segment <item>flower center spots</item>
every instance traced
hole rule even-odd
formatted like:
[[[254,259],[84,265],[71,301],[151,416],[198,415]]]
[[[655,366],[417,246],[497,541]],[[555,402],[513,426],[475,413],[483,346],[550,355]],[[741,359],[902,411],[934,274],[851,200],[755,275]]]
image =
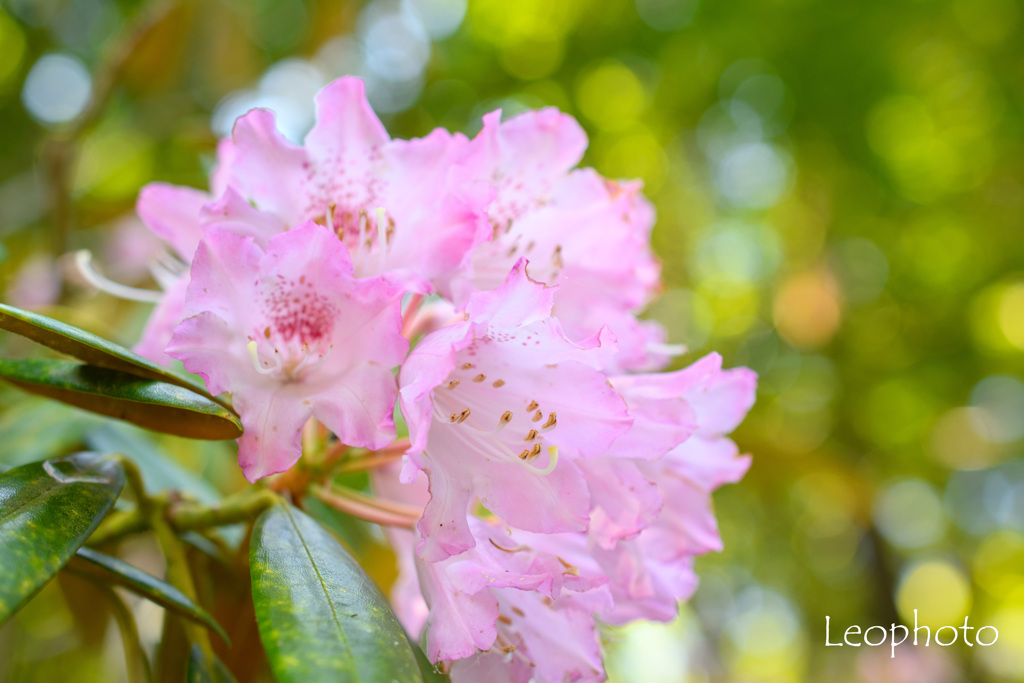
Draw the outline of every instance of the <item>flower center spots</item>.
[[[554,411],[544,412],[537,400],[508,392],[505,379],[480,371],[473,362],[466,362],[458,366],[434,394],[434,410],[435,420],[459,430],[460,435],[482,454],[493,459],[516,462],[540,474],[546,474],[553,469],[557,461],[557,448],[545,444],[545,435],[557,426],[557,416]],[[548,465],[542,469],[532,465],[546,450]]]
[[[306,280],[304,275],[296,282],[283,283],[268,294],[265,301],[265,311],[272,324],[274,330],[284,342],[296,341],[303,346],[313,346],[329,337],[336,314],[336,309],[326,298],[314,291],[312,284]]]

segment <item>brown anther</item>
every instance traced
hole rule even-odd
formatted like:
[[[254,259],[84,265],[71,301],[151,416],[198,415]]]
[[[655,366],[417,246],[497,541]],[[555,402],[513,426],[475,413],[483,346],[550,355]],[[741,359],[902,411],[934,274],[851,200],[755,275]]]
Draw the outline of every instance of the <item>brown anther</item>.
[[[466,370],[471,369],[475,367],[472,363],[462,363],[461,368],[462,370]]]
[[[507,424],[511,421],[513,417],[513,413],[510,411],[505,411],[502,415],[499,420],[499,427]]]
[[[503,615],[499,615],[497,619],[500,622],[507,625],[512,623],[512,620],[508,617]]]
[[[525,617],[525,613],[519,608],[513,606],[511,609],[516,615],[521,617]]]
[[[562,565],[566,571],[562,573],[578,577],[579,575],[579,569],[575,566],[569,563],[559,556],[557,558]]]
[[[264,338],[269,339],[271,335],[271,331],[269,326],[265,328],[264,333]]]
[[[509,645],[505,646],[501,646],[496,648],[504,654],[508,654],[515,651],[516,647],[513,645]]]
[[[500,379],[493,381],[492,386],[496,388],[499,388],[505,385],[505,381],[501,379]]]
[[[457,423],[460,424],[464,422],[470,416],[471,412],[469,408],[465,408],[459,415],[457,419]]]
[[[500,550],[505,552],[512,553],[516,552],[531,549],[527,546],[523,545],[518,545],[510,548],[504,547],[497,543],[492,539],[488,539],[491,544],[496,548]]]
[[[538,433],[537,429],[531,429],[527,434],[523,441],[532,441],[537,437]]]
[[[536,422],[540,420],[543,416],[543,415],[542,411],[538,410],[537,410],[531,418],[533,422]]]
[[[460,384],[460,380],[451,380],[447,385],[447,389],[451,390],[455,388]]]
[[[450,422],[454,423],[458,420],[459,416],[457,413],[452,413],[450,416]]]
[[[530,451],[529,449],[525,449],[519,454],[518,458],[522,460],[526,460],[530,455]]]
[[[548,419],[541,428],[547,428],[554,427],[557,422],[557,416],[556,412],[552,411],[549,415]]]
[[[534,400],[528,405],[527,410],[528,411],[532,411],[536,410],[539,406],[538,402]]]
[[[486,380],[486,375],[485,375],[481,373],[474,377],[472,381],[478,383],[482,382]]]
[[[540,443],[536,443],[531,450],[529,455],[529,459],[536,458],[540,453],[542,449],[542,445]]]

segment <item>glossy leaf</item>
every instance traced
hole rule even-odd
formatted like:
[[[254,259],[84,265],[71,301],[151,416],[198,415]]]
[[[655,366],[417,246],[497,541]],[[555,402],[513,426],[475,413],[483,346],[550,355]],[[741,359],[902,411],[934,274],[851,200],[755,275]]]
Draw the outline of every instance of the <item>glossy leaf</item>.
[[[173,373],[153,362],[121,346],[81,329],[39,314],[0,304],[0,328],[27,338],[65,354],[79,359],[90,365],[133,375],[155,381],[164,382],[184,388],[216,401],[201,385]]]
[[[102,459],[90,452],[17,467],[0,475],[0,547],[4,556],[0,566],[0,623],[6,620],[56,574],[88,537],[111,508],[123,485],[124,475],[120,465],[113,459]]]
[[[278,683],[317,681],[372,683],[419,683],[422,679],[413,650],[382,593],[332,535],[303,513],[283,503],[265,511],[254,526],[250,550],[250,562],[253,596],[261,638]]]
[[[69,565],[69,570],[99,580],[119,585],[177,614],[204,625],[214,631],[228,643],[228,636],[212,616],[176,588],[164,581],[148,574],[116,558],[85,547],[78,549],[76,556]]]
[[[222,406],[179,386],[144,379],[130,374],[72,362],[49,360],[0,360],[0,376],[21,389],[104,415],[128,421],[148,429],[196,439],[232,439],[241,435],[241,424],[235,416]]]

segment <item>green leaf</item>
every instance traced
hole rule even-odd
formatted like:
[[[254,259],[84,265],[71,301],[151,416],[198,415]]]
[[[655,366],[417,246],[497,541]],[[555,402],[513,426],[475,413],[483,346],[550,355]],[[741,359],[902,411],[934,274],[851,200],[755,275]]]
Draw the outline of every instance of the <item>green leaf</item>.
[[[206,626],[215,632],[229,644],[228,636],[212,616],[175,587],[132,566],[114,557],[98,552],[87,547],[80,547],[68,566],[68,570],[104,582],[117,584],[179,615]]]
[[[234,439],[242,434],[241,424],[233,414],[220,405],[193,392],[171,384],[143,379],[130,374],[72,362],[51,360],[0,360],[0,376],[21,389],[104,415],[124,420],[152,430],[198,439]]]
[[[123,485],[124,475],[120,465],[113,459],[102,459],[92,453],[83,453],[14,468],[0,475],[0,546],[3,550],[3,560],[0,564],[0,624],[5,621],[54,576],[84,542],[111,508]]]
[[[317,681],[372,683],[418,683],[422,680],[413,650],[382,593],[332,535],[294,507],[284,504],[270,507],[257,519],[249,549],[253,596],[260,635],[278,683]]]
[[[410,640],[410,644],[413,649],[422,678],[423,683],[450,683],[450,675],[440,672],[429,660],[421,648]]]
[[[235,679],[220,660],[216,658],[212,667],[198,645],[193,645],[191,651],[188,663],[186,682],[191,683],[235,683]]]
[[[121,346],[81,329],[39,314],[26,311],[0,303],[0,328],[27,338],[92,365],[178,386],[219,402],[199,384],[175,374],[153,362]]]

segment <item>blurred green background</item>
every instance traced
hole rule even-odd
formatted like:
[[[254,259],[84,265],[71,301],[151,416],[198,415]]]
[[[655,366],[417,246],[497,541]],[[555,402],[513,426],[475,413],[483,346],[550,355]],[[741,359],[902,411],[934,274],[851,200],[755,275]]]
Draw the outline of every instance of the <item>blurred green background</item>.
[[[325,82],[348,72],[365,77],[372,102],[395,137],[421,136],[437,125],[474,134],[482,114],[500,106],[507,114],[551,104],[578,117],[592,139],[585,162],[611,177],[641,177],[660,214],[653,239],[664,266],[665,292],[649,311],[691,350],[680,363],[713,349],[761,374],[758,404],[735,437],[755,462],[746,480],[715,495],[727,551],[697,562],[703,585],[673,625],[640,625],[608,633],[610,675],[618,682],[751,681],[951,682],[1024,680],[1024,142],[1024,7],[1013,0],[473,0],[378,0],[367,3],[302,0],[224,0],[142,3],[125,0],[5,0],[0,6],[0,279],[4,302],[41,310],[124,343],[132,344],[149,309],[93,291],[76,276],[63,253],[91,248],[103,272],[121,282],[152,288],[145,266],[155,247],[134,219],[133,202],[142,184],[157,179],[204,188],[216,141],[249,107],[271,107],[286,134],[297,141],[312,123],[312,96]],[[107,660],[117,662],[116,632],[94,642],[68,627],[76,607],[49,589],[21,617],[18,637],[0,631],[0,673],[15,657],[24,680],[103,680]],[[50,408],[0,389],[0,461],[23,462],[72,446],[93,418]],[[993,647],[910,648],[825,647],[825,615],[831,615],[834,641],[847,626],[913,622],[915,608],[922,624],[997,626],[1000,639]],[[200,454],[169,438],[162,447],[225,492],[243,485],[227,451],[215,445]],[[142,628],[150,640],[159,633],[159,609]],[[31,351],[7,339],[7,352]]]

